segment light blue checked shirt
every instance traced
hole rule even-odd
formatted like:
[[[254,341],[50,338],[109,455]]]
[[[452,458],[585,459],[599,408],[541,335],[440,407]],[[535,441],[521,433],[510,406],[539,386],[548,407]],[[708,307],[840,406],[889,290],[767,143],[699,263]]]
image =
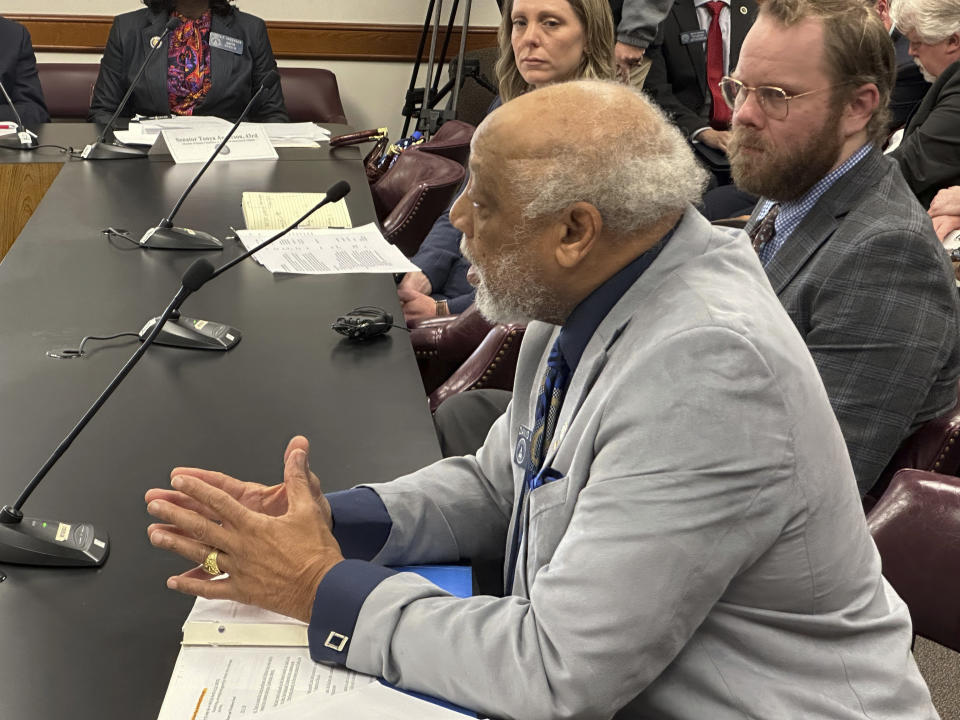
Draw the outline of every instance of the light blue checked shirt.
[[[779,213],[774,222],[774,234],[771,240],[761,247],[758,254],[762,264],[766,266],[780,249],[820,198],[835,182],[852,168],[869,153],[873,145],[869,143],[862,147],[843,163],[820,180],[804,195],[797,200],[781,203]],[[762,211],[758,216],[758,221],[762,220],[776,201],[764,199]]]

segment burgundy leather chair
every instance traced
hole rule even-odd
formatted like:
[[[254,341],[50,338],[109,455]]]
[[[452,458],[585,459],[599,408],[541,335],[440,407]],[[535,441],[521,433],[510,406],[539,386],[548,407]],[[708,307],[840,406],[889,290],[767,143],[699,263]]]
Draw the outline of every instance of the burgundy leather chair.
[[[884,575],[908,606],[916,633],[960,653],[960,478],[925,471],[906,469],[895,474],[886,492],[867,517],[868,526],[881,555]]]
[[[37,63],[38,74],[45,100],[51,119],[58,120],[85,120],[89,110],[93,90],[99,71],[99,63]]]
[[[458,315],[421,321],[411,328],[411,338],[432,413],[450,395],[468,390],[483,388],[512,389],[519,349],[526,326],[520,324],[492,325],[480,315],[475,305],[471,305],[467,310]]]
[[[421,151],[433,153],[451,159],[465,167],[469,157],[471,139],[475,131],[475,127],[465,122],[457,120],[448,120],[438,129],[428,141],[418,146]]]
[[[884,494],[891,482],[891,478],[900,470],[908,468],[930,471],[948,475],[960,475],[960,390],[958,386],[958,401],[956,406],[947,414],[929,421],[903,441],[874,486],[863,499],[865,511],[871,509]]]
[[[397,246],[406,256],[413,256],[436,220],[449,206],[461,184],[465,175],[464,168],[456,162],[435,154],[421,152],[418,148],[412,148],[401,153],[392,167],[371,186],[375,209],[386,239]]]
[[[326,69],[307,67],[279,67],[279,72],[286,108],[292,122],[320,122],[345,124],[347,123],[339,92],[337,80],[334,73]]]

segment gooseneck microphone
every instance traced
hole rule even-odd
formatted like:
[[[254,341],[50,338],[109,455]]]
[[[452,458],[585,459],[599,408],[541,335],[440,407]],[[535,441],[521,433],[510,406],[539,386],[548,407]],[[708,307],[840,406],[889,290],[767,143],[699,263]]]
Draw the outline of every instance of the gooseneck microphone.
[[[12,111],[17,124],[16,133],[17,139],[14,143],[5,138],[0,141],[1,146],[13,149],[32,149],[35,145],[34,138],[24,125],[21,117],[15,105],[1,82],[0,83],[0,90],[7,104]]]
[[[220,250],[223,246],[221,241],[208,233],[174,226],[173,220],[186,198],[228,142],[245,118],[260,96],[265,90],[273,87],[279,80],[279,74],[274,70],[270,70],[263,79],[261,84],[229,131],[217,146],[209,158],[183,192],[168,215],[156,226],[147,230],[139,241],[142,247],[158,249],[185,250]]]
[[[108,534],[85,522],[65,522],[47,519],[24,517],[21,508],[38,485],[136,364],[154,341],[164,323],[160,322],[154,330],[137,349],[98,398],[59,445],[21,493],[14,505],[4,506],[0,512],[0,563],[55,566],[99,566],[105,561],[109,548]],[[192,264],[183,275],[179,289],[160,317],[164,321],[178,311],[183,302],[213,276],[214,268],[208,260],[201,258]]]
[[[226,351],[235,346],[241,339],[241,331],[222,323],[186,317],[176,313],[164,323],[162,316],[149,320],[140,332],[140,338],[145,342],[148,337],[153,336],[157,344],[188,348]],[[338,181],[327,190],[324,199],[284,229],[214,271],[211,278],[216,277],[246,259],[258,252],[297,227],[321,207],[339,201],[350,192],[350,185],[345,181]],[[159,336],[156,335],[156,328],[163,326]]]
[[[161,35],[151,40],[151,49],[147,54],[137,73],[117,107],[113,115],[98,136],[94,143],[87,145],[81,154],[82,158],[90,160],[126,159],[146,156],[147,151],[142,149],[115,143],[106,143],[106,136],[111,132],[118,117],[124,108],[144,73],[150,60],[156,55],[169,33],[180,25],[181,21],[175,17],[171,17],[167,22]]]

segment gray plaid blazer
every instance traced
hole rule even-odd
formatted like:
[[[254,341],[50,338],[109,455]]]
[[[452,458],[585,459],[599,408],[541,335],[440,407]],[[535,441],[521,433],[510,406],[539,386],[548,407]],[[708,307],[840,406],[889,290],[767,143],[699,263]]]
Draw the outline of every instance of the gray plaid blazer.
[[[926,421],[949,411],[957,401],[957,381],[960,374],[960,307],[950,262],[934,233],[930,221],[903,178],[895,162],[874,150],[838,181],[821,198],[766,267],[768,278],[813,355],[844,435],[862,495],[871,488],[902,440]],[[756,223],[759,203],[746,227],[748,232]]]

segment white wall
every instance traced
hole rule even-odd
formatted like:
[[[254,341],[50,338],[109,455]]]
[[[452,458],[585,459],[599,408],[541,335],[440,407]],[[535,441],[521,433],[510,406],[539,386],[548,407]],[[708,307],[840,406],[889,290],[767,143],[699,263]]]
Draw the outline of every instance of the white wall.
[[[349,122],[358,129],[388,125],[391,139],[399,139],[403,123],[401,111],[413,63],[382,62],[282,60],[279,65],[322,66],[337,74],[341,96]],[[237,7],[268,20],[398,24],[423,25],[428,0],[275,0],[238,0]],[[91,0],[87,2],[71,0],[3,0],[4,13],[83,15],[115,15],[141,6],[136,0]],[[497,26],[500,18],[496,0],[474,0],[470,22],[472,27]],[[38,53],[38,62],[99,62],[99,56],[87,53]],[[447,0],[443,4],[444,22],[452,4]],[[461,0],[461,15],[465,2]]]

